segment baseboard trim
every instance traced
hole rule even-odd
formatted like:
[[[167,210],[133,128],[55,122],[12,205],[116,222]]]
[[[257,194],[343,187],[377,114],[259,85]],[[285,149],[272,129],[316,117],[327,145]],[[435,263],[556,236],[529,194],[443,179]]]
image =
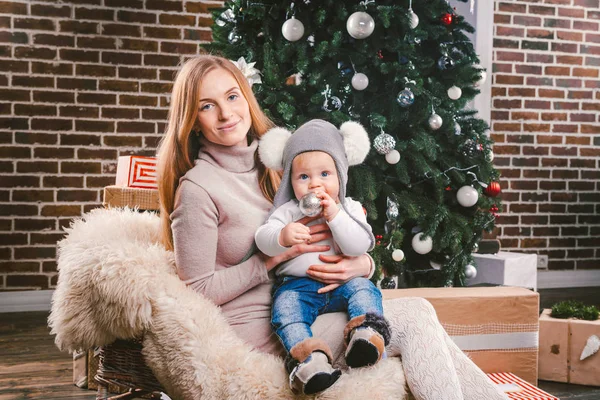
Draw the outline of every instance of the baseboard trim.
[[[51,300],[54,290],[33,290],[29,291],[18,291],[0,292],[0,313],[22,312],[33,311],[49,311],[51,307]]]
[[[590,287],[600,287],[600,270],[578,270],[574,271],[570,270],[562,270],[550,271],[538,270],[538,289],[561,288]]]

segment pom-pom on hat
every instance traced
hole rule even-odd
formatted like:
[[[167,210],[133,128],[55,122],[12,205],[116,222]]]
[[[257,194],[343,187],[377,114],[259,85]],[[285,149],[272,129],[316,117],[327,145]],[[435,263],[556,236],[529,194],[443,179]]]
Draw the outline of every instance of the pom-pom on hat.
[[[276,127],[269,130],[259,139],[258,153],[261,160],[266,167],[276,170],[284,170],[280,186],[274,198],[273,210],[295,198],[290,178],[291,174],[292,162],[299,154],[312,151],[320,151],[329,154],[335,163],[339,179],[339,198],[342,208],[351,216],[345,205],[346,187],[348,176],[348,167],[360,164],[364,161],[370,149],[370,143],[368,134],[362,125],[356,122],[350,121],[343,123],[339,130],[332,124],[324,120],[314,119],[300,126],[293,134],[284,128]],[[362,227],[370,233],[371,229],[367,227]],[[362,222],[355,220],[362,226]],[[374,245],[374,238],[371,244]]]

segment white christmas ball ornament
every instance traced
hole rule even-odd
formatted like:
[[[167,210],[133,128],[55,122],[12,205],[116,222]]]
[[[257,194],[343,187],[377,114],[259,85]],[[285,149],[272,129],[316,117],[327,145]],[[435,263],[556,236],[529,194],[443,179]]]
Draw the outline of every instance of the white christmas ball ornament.
[[[304,34],[304,26],[302,22],[292,17],[285,22],[282,26],[282,33],[285,39],[292,42],[301,39]]]
[[[393,260],[398,262],[404,259],[404,252],[400,249],[396,249],[392,252],[392,256]]]
[[[455,86],[450,87],[447,92],[449,98],[453,100],[458,100],[462,95],[462,91],[459,87]]]
[[[487,78],[487,73],[485,70],[481,70],[483,71],[480,71],[480,79],[474,83],[475,88],[476,87],[479,87],[483,85],[485,82]],[[481,68],[481,66],[479,65],[475,65],[476,68]]]
[[[353,38],[358,39],[365,39],[373,33],[375,25],[373,18],[369,14],[365,12],[355,12],[348,18],[346,26],[348,32]]]
[[[442,266],[441,264],[434,261],[430,260],[430,262],[429,262],[431,267],[436,270],[440,270]]]
[[[393,165],[398,163],[399,162],[401,157],[400,153],[396,150],[394,149],[385,155],[385,158],[388,163]]]
[[[432,250],[433,246],[433,242],[431,238],[426,236],[424,240],[421,240],[424,235],[420,232],[412,238],[412,246],[415,252],[419,254],[427,254]]]
[[[465,267],[465,275],[468,279],[472,279],[476,277],[477,275],[477,270],[473,265],[469,264]]]
[[[457,199],[460,205],[464,207],[470,207],[476,204],[478,200],[478,193],[476,189],[471,186],[463,186],[458,190],[456,195]]]
[[[429,125],[432,130],[437,130],[442,126],[443,122],[442,118],[437,114],[435,114],[435,113],[431,115],[428,121]]]
[[[352,78],[351,83],[354,89],[361,91],[367,88],[369,81],[368,77],[365,74],[361,73],[356,73]]]
[[[415,12],[411,9],[409,9],[409,11],[410,25],[411,29],[415,29],[418,26],[419,22],[419,18]]]

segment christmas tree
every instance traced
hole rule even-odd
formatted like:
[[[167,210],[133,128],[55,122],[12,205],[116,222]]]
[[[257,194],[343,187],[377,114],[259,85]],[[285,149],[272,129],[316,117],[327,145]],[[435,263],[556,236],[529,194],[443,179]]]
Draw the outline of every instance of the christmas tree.
[[[360,122],[369,132],[373,148],[364,164],[350,169],[348,194],[362,203],[377,239],[377,245],[371,253],[378,267],[374,280],[385,274],[384,286],[392,275],[398,275],[403,286],[464,286],[466,277],[476,273],[471,253],[475,251],[484,231],[491,231],[500,208],[498,174],[491,163],[493,156],[486,122],[475,117],[476,111],[465,107],[479,91],[477,87],[485,76],[471,42],[464,33],[474,29],[443,0],[418,1],[413,4],[411,0],[389,1],[304,0],[296,2],[235,0],[214,11],[213,41],[207,50],[244,63],[247,70],[259,69],[253,89],[266,114],[276,123],[293,130],[309,119],[324,118],[337,126],[348,120]]]

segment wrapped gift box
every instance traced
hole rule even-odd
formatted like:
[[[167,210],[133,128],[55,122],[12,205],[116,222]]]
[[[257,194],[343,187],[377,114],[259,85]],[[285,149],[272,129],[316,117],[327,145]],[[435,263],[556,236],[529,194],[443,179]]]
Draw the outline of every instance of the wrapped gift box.
[[[558,398],[526,382],[515,375],[510,373],[490,373],[488,375],[492,381],[498,385],[507,395],[509,399],[514,400],[559,400]]]
[[[537,385],[539,310],[539,295],[531,290],[515,287],[472,287],[468,288],[426,288],[382,290],[384,300],[402,297],[422,297],[431,302],[441,323],[451,337],[464,352],[486,373],[507,372],[513,373],[533,385]]]
[[[580,358],[589,337],[595,335],[600,337],[600,320],[591,321],[572,319],[559,319],[550,317],[551,309],[545,309],[540,317],[539,379],[585,385],[600,386],[600,351],[582,360]]]
[[[117,186],[137,188],[157,189],[156,157],[151,157],[132,155],[130,156],[120,156],[118,159],[116,181]]]
[[[473,258],[477,265],[477,273],[476,277],[467,280],[467,285],[473,285],[482,283],[486,283],[510,286],[517,286],[537,290],[537,254],[530,254],[507,252],[499,252],[496,254],[473,254]]]
[[[158,191],[154,189],[148,189],[132,188],[116,186],[108,186],[104,188],[104,192],[103,207],[124,207],[126,206],[132,208],[137,207],[142,210],[159,210],[159,200]]]

